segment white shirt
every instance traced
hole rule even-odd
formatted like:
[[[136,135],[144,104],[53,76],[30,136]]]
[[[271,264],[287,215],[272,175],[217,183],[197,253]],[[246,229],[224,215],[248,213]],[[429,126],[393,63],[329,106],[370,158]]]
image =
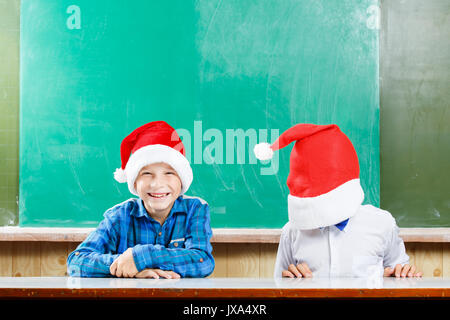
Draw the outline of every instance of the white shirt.
[[[363,205],[353,217],[349,218],[348,224],[342,231],[334,226],[309,230],[302,230],[296,229],[289,222],[283,227],[278,250],[275,267],[275,277],[282,277],[282,270],[287,270],[290,264],[296,265],[305,261],[315,277],[353,277],[382,276],[385,267],[393,267],[397,264],[403,265],[409,263],[409,258],[405,251],[403,240],[398,235],[398,228],[394,219],[390,213],[370,205]]]

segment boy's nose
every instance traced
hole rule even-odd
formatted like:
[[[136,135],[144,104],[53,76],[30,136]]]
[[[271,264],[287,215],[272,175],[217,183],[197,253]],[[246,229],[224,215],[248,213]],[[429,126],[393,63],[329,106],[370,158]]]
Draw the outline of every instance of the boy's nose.
[[[153,179],[150,183],[150,186],[153,187],[158,187],[162,185],[163,183],[162,179],[158,178]]]

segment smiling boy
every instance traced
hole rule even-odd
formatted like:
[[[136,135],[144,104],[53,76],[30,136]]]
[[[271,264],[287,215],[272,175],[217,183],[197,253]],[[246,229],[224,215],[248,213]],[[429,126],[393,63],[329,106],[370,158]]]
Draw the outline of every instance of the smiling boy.
[[[210,241],[212,234],[210,223],[208,204],[203,199],[184,196],[193,179],[192,170],[186,157],[184,147],[176,131],[163,121],[155,121],[138,128],[125,138],[121,145],[122,168],[117,170],[114,175],[117,182],[127,182],[129,191],[140,198],[130,199],[107,210],[102,221],[96,230],[68,256],[68,272],[69,276],[94,277],[104,277],[111,276],[122,277],[155,278],[204,277],[212,273],[214,266]]]

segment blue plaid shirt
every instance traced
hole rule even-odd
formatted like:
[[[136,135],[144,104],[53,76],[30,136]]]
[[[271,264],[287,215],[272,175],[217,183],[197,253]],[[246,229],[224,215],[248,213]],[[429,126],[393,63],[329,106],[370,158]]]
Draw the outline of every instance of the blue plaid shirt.
[[[212,236],[208,204],[199,198],[183,196],[177,198],[166,220],[162,225],[148,215],[141,199],[130,199],[106,211],[104,215],[104,219],[95,230],[67,257],[68,275],[83,277],[106,277],[111,276],[109,268],[113,261],[128,248],[132,247],[134,259],[138,272],[148,268],[158,268],[164,270],[171,270],[177,273],[182,277],[206,277],[214,271],[214,262],[210,240]]]

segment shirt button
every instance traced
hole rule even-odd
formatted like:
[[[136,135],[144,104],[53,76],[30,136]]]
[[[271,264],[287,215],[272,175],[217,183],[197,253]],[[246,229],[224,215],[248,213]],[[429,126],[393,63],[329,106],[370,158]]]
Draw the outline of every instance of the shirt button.
[[[178,247],[178,243],[176,241],[174,244],[175,247]]]
[[[159,231],[158,236],[161,236],[162,234],[162,232],[160,232]]]
[[[200,258],[199,261],[202,262],[203,262],[203,258]]]

